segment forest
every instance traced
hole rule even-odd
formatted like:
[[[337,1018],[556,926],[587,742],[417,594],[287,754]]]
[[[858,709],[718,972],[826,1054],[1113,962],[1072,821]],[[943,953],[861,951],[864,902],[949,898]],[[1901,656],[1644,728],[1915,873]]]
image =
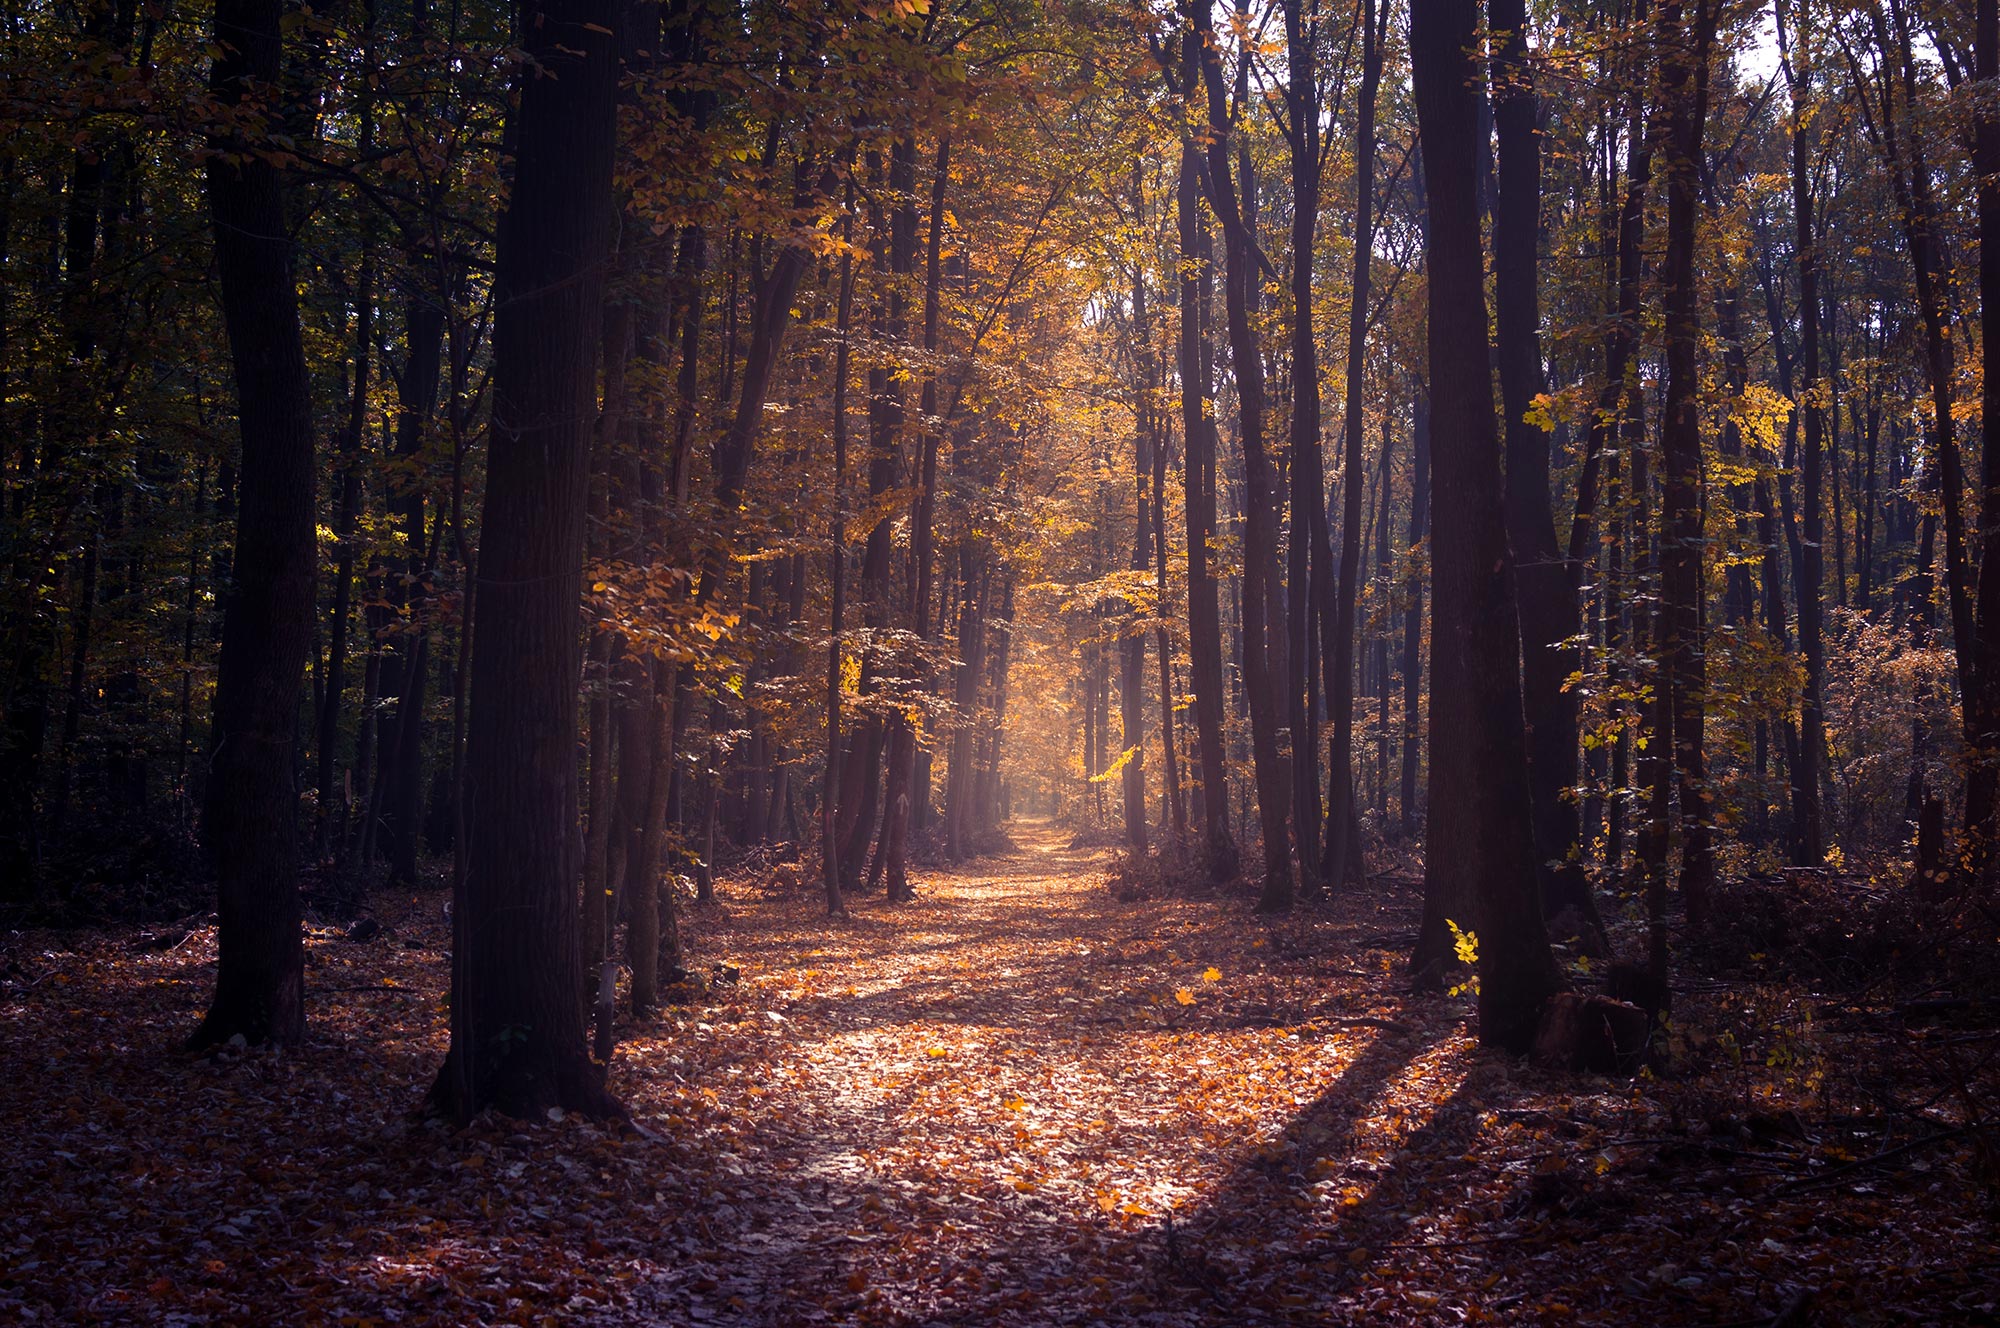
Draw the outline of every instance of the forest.
[[[1943,1325],[2000,1321],[2000,719],[2000,304],[2000,0],[178,0],[9,0],[0,38],[0,898],[0,1322],[30,1324],[1440,1324]]]

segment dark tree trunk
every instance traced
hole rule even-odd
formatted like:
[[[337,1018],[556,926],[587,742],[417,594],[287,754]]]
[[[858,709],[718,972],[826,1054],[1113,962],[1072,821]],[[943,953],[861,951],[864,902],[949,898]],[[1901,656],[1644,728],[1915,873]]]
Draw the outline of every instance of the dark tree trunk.
[[[917,492],[912,511],[908,612],[913,633],[921,644],[931,636],[930,604],[934,580],[934,532],[938,446],[936,379],[928,374],[919,400],[922,422]],[[892,902],[914,898],[907,876],[907,841],[913,818],[912,802],[915,793],[916,735],[913,721],[905,717],[896,723],[893,743],[889,816],[885,843],[887,890]],[[924,344],[927,359],[936,352],[939,332],[939,279],[946,187],[949,175],[951,141],[948,134],[940,139],[934,158],[925,277]],[[917,667],[916,683],[927,692],[932,685],[926,671]],[[910,244],[914,246],[914,217],[910,218]]]
[[[1155,445],[1152,455],[1152,522],[1155,580],[1158,589],[1160,625],[1156,637],[1160,692],[1161,744],[1165,780],[1162,825],[1170,827],[1173,852],[1178,853],[1186,843],[1187,821],[1180,773],[1181,769],[1173,669],[1173,638],[1167,623],[1170,609],[1167,597],[1169,581],[1166,491],[1168,440],[1167,426],[1155,403]],[[1160,387],[1160,369],[1154,358],[1150,381],[1155,395]],[[1153,357],[1148,341],[1148,357]]]
[[[317,845],[323,854],[346,819],[344,806],[336,813],[340,798],[337,751],[343,705],[355,566],[354,534],[361,503],[360,455],[366,423],[366,402],[372,357],[374,257],[371,232],[364,231],[360,273],[357,279],[353,375],[348,417],[341,439],[340,495],[334,531],[338,550],[333,603],[329,617],[329,641],[316,751],[318,796]],[[362,139],[366,144],[372,120],[363,112]]]
[[[312,412],[281,177],[269,159],[227,138],[218,140],[205,174],[224,315],[236,380],[241,446],[233,568],[227,594],[203,835],[217,870],[219,967],[214,1001],[189,1046],[206,1047],[241,1036],[251,1043],[295,1044],[305,1035],[294,750],[300,684],[311,638],[316,554]],[[280,77],[282,4],[277,0],[218,0],[210,91],[224,105],[242,105],[254,86],[273,87]]]
[[[1289,590],[1287,712],[1292,748],[1292,815],[1302,892],[1315,895],[1322,885],[1319,838],[1322,809],[1314,730],[1311,630],[1316,614],[1315,595],[1326,591],[1331,579],[1331,553],[1321,448],[1322,408],[1313,302],[1318,216],[1321,201],[1320,92],[1317,71],[1318,18],[1302,0],[1286,0],[1284,11],[1288,65],[1286,112],[1293,201],[1292,238],[1291,415],[1289,420],[1291,515],[1287,576]]]
[[[1975,100],[1973,157],[1980,242],[1979,277],[1981,300],[1982,409],[1988,438],[1982,454],[1980,532],[1981,552],[1978,583],[1974,688],[1967,698],[1968,734],[1972,764],[1967,786],[1966,823],[1975,866],[1984,868],[1992,856],[1996,794],[2000,792],[2000,444],[2000,308],[2000,110],[1992,100],[2000,73],[2000,16],[1996,16],[1996,0],[1976,0],[1974,68],[1982,96]]]
[[[1521,703],[1518,617],[1501,498],[1500,451],[1488,374],[1468,370],[1489,363],[1477,190],[1476,71],[1467,54],[1474,42],[1477,13],[1473,0],[1416,0],[1412,8],[1411,51],[1427,195],[1428,349],[1434,418],[1432,492],[1438,537],[1433,540],[1433,641],[1425,925],[1412,966],[1421,971],[1449,952],[1446,920],[1468,893],[1478,928],[1480,1041],[1519,1052],[1531,1044],[1543,1006],[1564,985],[1547,943],[1538,896]]]
[[[1386,611],[1376,633],[1373,655],[1374,683],[1377,705],[1374,809],[1378,824],[1387,824],[1388,768],[1391,734],[1389,647],[1391,623]],[[1391,565],[1389,530],[1391,518],[1393,441],[1392,436],[1392,410],[1384,410],[1378,468],[1377,509],[1374,527],[1376,593],[1387,602],[1391,584]]]
[[[1192,140],[1182,144],[1177,191],[1180,286],[1180,320],[1178,362],[1183,423],[1190,666],[1200,761],[1205,867],[1216,879],[1234,878],[1238,858],[1229,831],[1223,724],[1224,681],[1218,589],[1210,559],[1210,545],[1217,535],[1216,445],[1207,350],[1204,339],[1202,286],[1209,245],[1199,200],[1199,164]],[[1192,37],[1183,40],[1191,49],[1183,61],[1185,79],[1192,82]]]
[[[1235,137],[1207,0],[1193,0],[1194,27],[1201,44],[1200,68],[1207,96],[1209,130],[1206,173],[1211,203],[1224,225],[1226,264],[1224,301],[1237,405],[1244,482],[1243,573],[1240,597],[1243,679],[1250,722],[1253,780],[1263,842],[1264,871],[1258,909],[1269,913],[1290,909],[1294,892],[1287,821],[1291,791],[1277,743],[1276,691],[1284,679],[1272,677],[1268,584],[1276,568],[1276,514],[1270,465],[1264,442],[1266,400],[1260,347],[1250,310],[1260,279],[1247,179],[1240,199],[1229,156]]]
[[[344,834],[347,814],[339,783],[337,749],[345,692],[345,679],[355,571],[354,535],[362,500],[360,460],[367,423],[367,400],[373,356],[374,333],[375,231],[367,218],[361,224],[361,250],[354,297],[353,371],[347,421],[341,436],[340,492],[334,531],[338,553],[333,605],[329,617],[328,651],[316,745],[318,803],[315,847],[324,857],[336,834]],[[374,34],[375,6],[370,2],[363,8],[363,84],[357,95],[357,152],[364,157],[373,151],[374,127],[372,76],[375,60]]]
[[[1421,568],[1415,565],[1414,554],[1427,537],[1430,490],[1430,400],[1428,387],[1420,387],[1412,403],[1412,491],[1408,543],[1414,562],[1406,585],[1408,605],[1405,611],[1402,649],[1403,705],[1399,807],[1401,829],[1405,836],[1414,835],[1418,828],[1419,773],[1421,750],[1419,722],[1422,705],[1422,656],[1425,577]]]
[[[1359,819],[1354,777],[1353,718],[1355,695],[1356,613],[1361,555],[1364,407],[1370,268],[1374,231],[1373,213],[1376,105],[1389,7],[1371,0],[1364,0],[1362,14],[1364,49],[1356,135],[1354,238],[1344,403],[1341,542],[1328,662],[1327,696],[1332,726],[1325,860],[1322,865],[1326,878],[1336,886],[1358,883],[1366,873],[1358,835]]]
[[[611,231],[619,6],[608,0],[527,0],[519,31],[535,66],[557,75],[524,77],[512,126],[516,165],[509,204],[501,224],[496,277],[492,424],[477,596],[479,629],[472,653],[464,812],[467,868],[456,892],[450,1050],[432,1093],[436,1110],[463,1123],[487,1107],[529,1119],[557,1106],[603,1117],[620,1112],[586,1046],[575,893],[582,865],[575,774],[582,562],[603,283]]]
[[[599,986],[599,968],[608,952],[613,887],[610,869],[618,787],[612,779],[614,711],[612,696],[617,632],[600,618],[591,627],[583,684],[588,726],[588,770],[584,804],[586,828],[580,919],[582,970],[587,995]],[[593,566],[604,562],[613,552],[612,513],[618,512],[620,558],[628,561],[633,552],[628,543],[637,492],[636,460],[624,446],[623,435],[629,405],[628,361],[634,347],[632,306],[627,300],[606,300],[600,360],[603,384],[602,410],[597,417],[586,542],[587,557]],[[630,279],[632,263],[629,254],[620,253],[621,276]]]
[[[1656,741],[1671,742],[1671,759],[1678,786],[1683,854],[1680,883],[1690,926],[1705,927],[1713,870],[1704,743],[1706,671],[1702,637],[1704,506],[1697,370],[1699,326],[1695,261],[1699,176],[1715,18],[1708,0],[1694,0],[1693,15],[1685,17],[1681,0],[1668,0],[1661,10],[1660,32],[1664,40],[1662,92],[1668,104],[1667,171],[1668,231],[1663,271],[1667,382],[1662,412],[1661,601],[1658,641],[1660,713],[1670,721],[1656,727]],[[1657,796],[1652,809],[1650,862],[1657,868],[1648,883],[1649,963],[1655,981],[1667,978],[1664,863],[1670,826],[1666,798]]]
[[[1825,857],[1822,787],[1825,747],[1823,708],[1824,650],[1822,628],[1822,413],[1820,407],[1820,322],[1819,269],[1812,175],[1816,136],[1810,122],[1809,93],[1795,74],[1787,51],[1783,64],[1794,107],[1790,149],[1800,308],[1800,407],[1804,420],[1801,465],[1803,500],[1800,567],[1796,585],[1798,630],[1806,677],[1800,700],[1799,761],[1794,786],[1795,865],[1820,867]],[[1780,0],[1777,9],[1780,50],[1786,52],[1785,4]]]
[[[1148,523],[1153,508],[1146,490],[1154,469],[1154,455],[1165,443],[1155,432],[1155,376],[1145,263],[1134,263],[1132,275],[1132,342],[1138,374],[1134,440],[1134,530],[1130,569],[1136,574],[1143,574],[1151,564],[1152,544]],[[1121,635],[1120,695],[1122,742],[1131,755],[1122,771],[1126,844],[1134,855],[1143,855],[1147,848],[1144,748],[1145,635],[1137,625],[1128,622]],[[1135,160],[1132,173],[1134,214],[1144,216],[1142,164]],[[1170,714],[1162,724],[1163,736],[1171,734]],[[1164,605],[1155,604],[1155,616],[1164,616]]]
[[[1579,819],[1572,791],[1578,780],[1577,704],[1567,680],[1582,664],[1573,642],[1581,630],[1575,575],[1557,544],[1549,481],[1549,437],[1529,416],[1543,382],[1539,329],[1539,210],[1542,176],[1537,96],[1527,53],[1525,0],[1488,0],[1494,51],[1494,115],[1498,156],[1493,228],[1497,356],[1504,415],[1506,515],[1510,545],[1517,562],[1523,656],[1522,679],[1530,756],[1529,779],[1544,909],[1552,916],[1568,912],[1595,926],[1595,907],[1579,849]]]
[[[421,738],[427,678],[428,615],[425,493],[416,473],[436,406],[445,330],[444,311],[435,295],[412,289],[407,308],[408,361],[398,383],[399,407],[396,446],[399,463],[408,468],[392,489],[391,508],[404,540],[401,555],[392,562],[384,597],[393,605],[378,644],[381,656],[379,696],[395,698],[395,711],[378,722],[374,830],[386,848],[391,884],[414,884],[421,819]]]
[[[846,595],[846,494],[848,387],[851,369],[851,334],[854,281],[851,246],[853,197],[851,184],[842,218],[843,251],[840,259],[832,404],[833,496],[832,528],[829,540],[829,582],[831,599],[826,680],[826,744],[821,809],[822,880],[828,916],[840,917],[846,913],[841,887],[840,852],[837,809],[841,798],[840,749]]]

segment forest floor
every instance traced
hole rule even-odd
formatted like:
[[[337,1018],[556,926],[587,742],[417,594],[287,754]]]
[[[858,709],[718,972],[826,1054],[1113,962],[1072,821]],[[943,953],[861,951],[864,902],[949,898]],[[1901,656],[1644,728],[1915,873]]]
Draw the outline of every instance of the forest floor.
[[[915,905],[859,899],[852,921],[829,924],[811,887],[781,872],[722,880],[720,908],[691,910],[687,938],[697,962],[736,970],[695,1002],[622,1032],[611,1079],[641,1129],[614,1133],[580,1120],[482,1121],[458,1134],[411,1118],[444,1049],[447,932],[436,893],[376,900],[384,933],[364,945],[317,927],[308,940],[312,1038],[301,1052],[179,1056],[213,982],[213,930],[14,934],[0,951],[0,1315],[5,1323],[591,1324],[1496,1323],[2000,1323],[1992,1156],[1947,1102],[1857,1113],[1860,1089],[1896,1075],[1881,1046],[1813,1020],[1810,994],[1776,984],[1705,984],[1685,1001],[1690,1070],[1632,1081],[1553,1075],[1475,1048],[1467,998],[1408,998],[1398,984],[1418,900],[1396,882],[1267,924],[1234,897],[1121,899],[1107,884],[1110,856],[1028,822],[1012,855],[919,876]]]

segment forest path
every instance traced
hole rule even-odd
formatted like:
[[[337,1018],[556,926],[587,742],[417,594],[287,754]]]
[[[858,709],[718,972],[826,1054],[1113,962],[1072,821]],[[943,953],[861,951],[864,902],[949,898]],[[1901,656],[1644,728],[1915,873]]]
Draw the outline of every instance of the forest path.
[[[1254,925],[1236,900],[1118,899],[1106,884],[1111,853],[1070,847],[1070,834],[1044,822],[1018,822],[1014,853],[919,875],[913,905],[859,898],[852,921],[830,924],[809,887],[737,881],[725,887],[726,918],[693,926],[698,952],[741,969],[743,1001],[669,1028],[621,1047],[620,1089],[650,1128],[683,1137],[690,1122],[683,1081],[730,1104],[708,1127],[721,1135],[720,1216],[682,1225],[680,1249],[652,1307],[665,1318],[751,1324],[859,1317],[911,1322],[1204,1321],[1224,1311],[1216,1290],[1303,1248],[1257,1214],[1299,1190],[1276,1163],[1301,1142],[1343,1145],[1341,1163],[1304,1180],[1305,1207],[1329,1215],[1368,1188],[1350,1177],[1350,1160],[1368,1168],[1470,1052],[1453,1011],[1419,1029],[1390,992],[1388,953],[1331,943],[1337,923],[1322,915]],[[1375,916],[1381,906],[1349,910],[1343,931]],[[1171,1211],[1181,1224],[1170,1245],[1164,1222]],[[734,1035],[709,1042],[724,1017]]]

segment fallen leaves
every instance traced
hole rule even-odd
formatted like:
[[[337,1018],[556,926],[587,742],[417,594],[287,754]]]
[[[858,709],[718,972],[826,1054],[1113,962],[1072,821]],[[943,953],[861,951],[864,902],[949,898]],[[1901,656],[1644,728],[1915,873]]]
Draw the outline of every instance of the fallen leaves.
[[[1840,1137],[1811,1146],[1703,1133],[1661,1085],[1547,1079],[1476,1051],[1458,1004],[1408,1001],[1381,976],[1413,899],[1359,896],[1266,928],[1231,900],[1114,902],[1089,855],[1050,849],[928,878],[914,907],[857,900],[855,920],[829,929],[812,897],[720,882],[730,912],[689,918],[691,944],[741,969],[742,982],[622,1035],[612,1080],[647,1133],[619,1137],[558,1113],[532,1123],[484,1119],[459,1135],[408,1120],[443,1052],[446,940],[430,899],[384,922],[425,949],[312,939],[313,1043],[293,1056],[241,1050],[194,1062],[169,1051],[197,1016],[212,976],[213,932],[200,928],[164,952],[110,938],[24,940],[7,955],[25,976],[0,988],[0,1112],[11,1126],[0,1178],[0,1319],[443,1324],[1245,1322],[1723,1322],[1771,1316],[1790,1287],[1811,1283],[1843,1322],[1880,1322],[1879,1306],[1922,1305],[1936,1322],[1971,1322],[1996,1297],[1993,1272],[1962,1258],[1994,1240],[1941,1154],[1930,1173],[1860,1173],[1794,1196],[1783,1185],[1877,1155],[1893,1140]],[[384,1001],[369,994],[394,985],[419,999]]]

